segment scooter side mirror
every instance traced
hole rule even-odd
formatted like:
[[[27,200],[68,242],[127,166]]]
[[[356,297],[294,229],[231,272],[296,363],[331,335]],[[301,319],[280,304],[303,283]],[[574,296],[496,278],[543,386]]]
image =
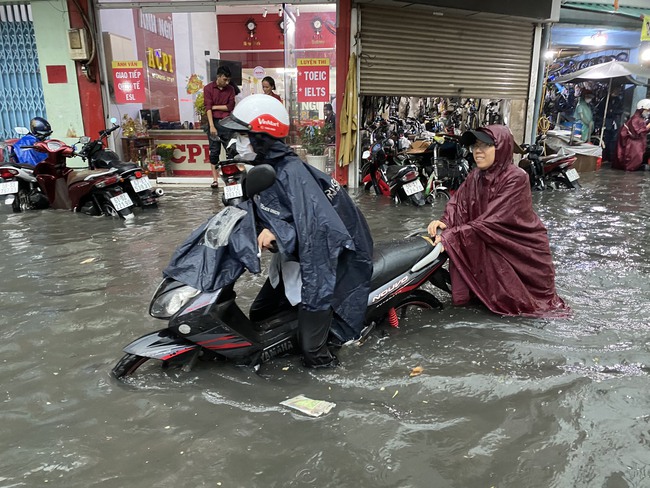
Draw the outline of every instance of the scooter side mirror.
[[[25,135],[29,133],[29,129],[28,129],[25,127],[15,127],[14,130],[17,134],[21,135]]]
[[[115,125],[117,122],[117,118],[113,117],[110,120],[111,124]]]
[[[245,193],[248,198],[253,196],[272,186],[276,178],[276,173],[273,167],[268,164],[261,164],[250,169],[248,172],[244,183]]]
[[[79,141],[82,144],[86,144],[90,142],[91,140],[92,139],[88,136],[82,136]]]

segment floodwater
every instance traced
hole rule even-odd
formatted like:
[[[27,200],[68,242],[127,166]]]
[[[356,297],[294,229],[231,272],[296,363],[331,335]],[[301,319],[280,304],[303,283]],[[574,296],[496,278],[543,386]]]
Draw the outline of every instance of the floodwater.
[[[200,363],[190,372],[160,369],[152,360],[126,385],[108,374],[129,341],[165,325],[147,314],[149,300],[174,247],[222,206],[208,189],[171,189],[155,211],[140,212],[134,224],[54,210],[16,214],[0,207],[0,308],[0,487],[272,487],[601,488],[648,487],[650,482],[650,256],[648,230],[650,215],[650,172],[629,174],[604,169],[583,176],[583,190],[535,193],[533,203],[549,230],[559,292],[575,311],[574,319],[561,321],[497,317],[479,307],[455,308],[443,293],[444,310],[414,313],[397,330],[375,331],[364,347],[340,350],[341,368],[328,371],[304,371],[297,357],[280,358],[263,366],[259,374],[230,364]],[[372,195],[352,192],[368,219],[376,240],[402,236],[424,227],[439,211],[394,205]],[[299,394],[336,403],[336,407],[324,417],[311,418],[280,405],[281,401]],[[263,277],[243,281],[238,290],[243,302],[250,302]],[[421,376],[408,376],[417,365],[423,369]]]

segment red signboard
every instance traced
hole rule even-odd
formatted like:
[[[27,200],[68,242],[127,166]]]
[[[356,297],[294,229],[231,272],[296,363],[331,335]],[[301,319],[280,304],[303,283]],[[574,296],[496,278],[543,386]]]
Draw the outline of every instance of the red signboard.
[[[297,59],[297,85],[298,89],[297,102],[330,102],[329,88],[330,80],[330,62],[328,58],[304,58],[302,59]]]
[[[113,81],[115,100],[117,104],[138,103],[143,103],[146,101],[144,72],[142,61],[112,61]]]

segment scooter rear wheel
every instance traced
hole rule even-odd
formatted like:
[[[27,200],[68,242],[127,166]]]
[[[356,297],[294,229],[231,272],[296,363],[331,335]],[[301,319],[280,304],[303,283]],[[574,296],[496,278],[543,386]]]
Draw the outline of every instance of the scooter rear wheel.
[[[393,307],[398,314],[400,319],[405,318],[408,312],[408,307],[414,307],[422,309],[442,309],[443,307],[442,303],[432,294],[424,290],[415,290],[410,292],[402,297],[398,297],[394,302]]]
[[[111,372],[114,377],[118,379],[134,374],[137,369],[151,358],[130,354],[126,353],[120,360],[112,370]]]

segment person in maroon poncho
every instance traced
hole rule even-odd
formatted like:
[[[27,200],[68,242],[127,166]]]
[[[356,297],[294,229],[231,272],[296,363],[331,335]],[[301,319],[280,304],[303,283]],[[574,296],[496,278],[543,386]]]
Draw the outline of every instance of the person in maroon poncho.
[[[622,126],[617,140],[616,159],[612,164],[612,168],[628,171],[635,171],[641,168],[644,162],[643,157],[646,150],[647,135],[650,130],[650,124],[645,120],[650,114],[650,99],[643,99],[638,102],[636,111],[628,121]]]
[[[546,229],[532,208],[532,196],[527,173],[513,164],[514,139],[508,128],[501,125],[491,125],[486,127],[464,133],[460,142],[471,147],[477,168],[473,170],[448,203],[443,216],[429,224],[428,231],[436,243],[441,242],[450,259],[452,298],[455,305],[467,304],[472,297],[477,297],[490,311],[504,316],[569,317],[570,310],[556,293],[554,269]],[[437,236],[438,228],[443,231]]]

